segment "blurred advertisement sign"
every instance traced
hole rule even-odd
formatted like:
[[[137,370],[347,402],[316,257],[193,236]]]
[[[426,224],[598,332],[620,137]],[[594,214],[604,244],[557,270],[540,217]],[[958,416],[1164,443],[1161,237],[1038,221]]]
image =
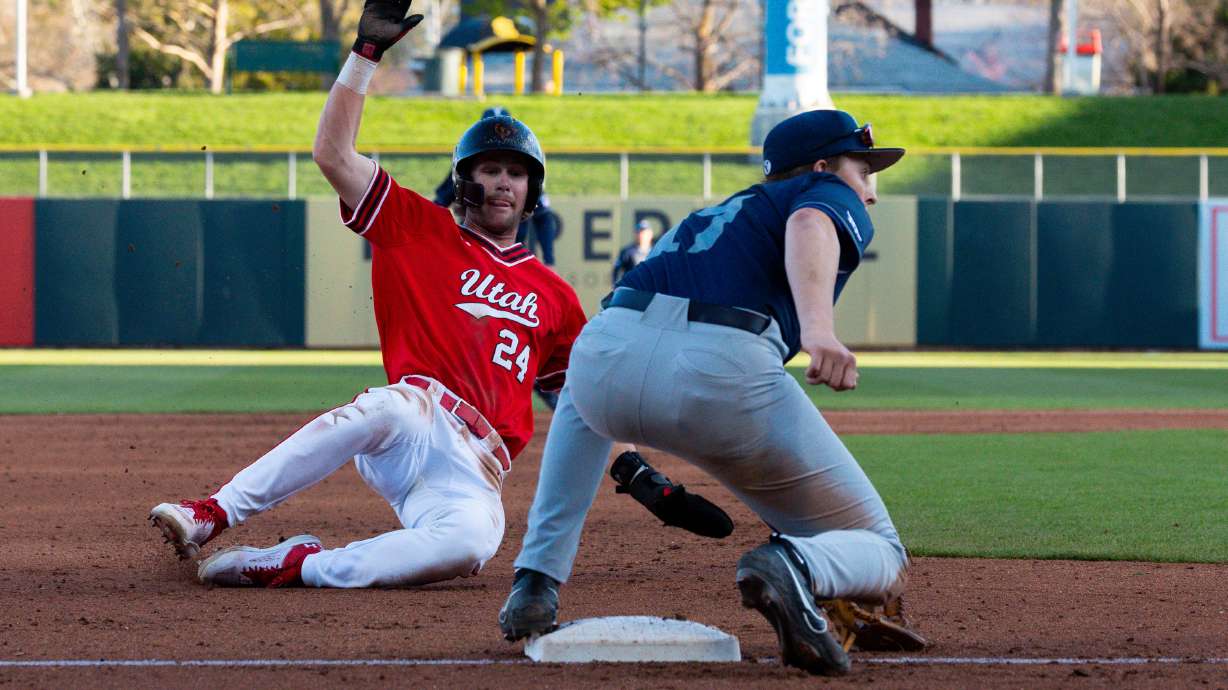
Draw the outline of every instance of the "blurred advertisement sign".
[[[752,124],[751,145],[759,146],[772,126],[791,115],[808,110],[833,107],[828,90],[827,59],[829,0],[764,0],[764,69],[763,86]]]
[[[1199,267],[1199,309],[1200,347],[1204,349],[1228,349],[1228,198],[1209,199],[1201,205],[1200,216]]]

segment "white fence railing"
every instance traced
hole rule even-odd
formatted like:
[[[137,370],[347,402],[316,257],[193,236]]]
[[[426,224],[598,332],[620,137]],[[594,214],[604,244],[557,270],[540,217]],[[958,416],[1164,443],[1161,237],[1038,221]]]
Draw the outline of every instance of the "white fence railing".
[[[1206,198],[1228,194],[1228,149],[913,149],[898,166],[879,178],[881,194],[938,194],[956,199],[997,196],[1030,197],[1038,200],[1051,197],[1131,198],[1165,196]],[[0,150],[0,195],[121,197],[267,197],[294,198],[332,193],[303,150],[263,151],[198,151],[30,149]],[[548,154],[549,186],[551,193],[617,195],[620,199],[646,195],[722,196],[759,180],[759,163],[752,149],[705,151],[559,151]],[[451,157],[443,150],[404,150],[367,152],[391,170],[405,186],[429,192],[445,176]]]

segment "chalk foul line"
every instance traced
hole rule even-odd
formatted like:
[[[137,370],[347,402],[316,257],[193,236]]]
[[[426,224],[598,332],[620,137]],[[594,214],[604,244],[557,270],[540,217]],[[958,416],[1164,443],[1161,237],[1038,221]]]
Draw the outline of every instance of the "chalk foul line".
[[[527,659],[392,659],[0,659],[0,668],[30,668],[171,667],[389,667],[454,666],[506,666],[533,663]],[[883,665],[932,666],[989,666],[1092,665],[1125,666],[1187,664],[1191,665],[1228,664],[1228,657],[1117,657],[1095,658],[1059,657],[953,657],[892,656],[855,658],[855,663]],[[760,659],[765,663],[776,663],[777,659]]]
[[[1050,658],[1042,657],[1031,658],[1025,657],[882,657],[854,658],[855,663],[913,665],[1016,665],[1021,666],[1044,665],[1100,665],[1123,666],[1158,664],[1228,664],[1228,658],[1214,657],[1110,657],[1098,658],[1054,657]]]
[[[325,667],[402,666],[478,666],[509,665],[531,663],[529,659],[183,659],[52,659],[40,660],[0,659],[0,668],[29,667],[36,668],[107,667]]]

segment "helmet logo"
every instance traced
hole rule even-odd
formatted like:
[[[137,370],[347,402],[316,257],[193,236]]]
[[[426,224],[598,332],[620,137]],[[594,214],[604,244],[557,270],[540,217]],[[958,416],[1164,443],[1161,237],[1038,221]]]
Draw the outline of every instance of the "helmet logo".
[[[772,168],[772,164],[770,159],[765,159],[763,162],[763,171],[765,176],[770,175]]]
[[[513,135],[513,131],[511,127],[501,122],[498,122],[493,125],[493,132],[499,139],[504,140],[511,138]]]

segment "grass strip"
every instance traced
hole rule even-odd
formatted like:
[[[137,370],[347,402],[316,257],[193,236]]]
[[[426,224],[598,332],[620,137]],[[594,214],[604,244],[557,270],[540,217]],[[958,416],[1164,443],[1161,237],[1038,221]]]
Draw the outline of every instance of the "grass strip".
[[[904,409],[927,410],[994,409],[1135,409],[1228,408],[1228,370],[1178,369],[1066,368],[1055,369],[1011,368],[883,368],[868,368],[861,374],[856,391],[836,393],[825,387],[804,385],[804,369],[789,368],[819,409]]]
[[[297,412],[327,409],[347,401],[363,388],[385,384],[382,368],[368,353],[342,353],[355,356],[352,362],[330,365],[260,365],[223,360],[211,366],[173,365],[140,366],[111,364],[94,366],[18,365],[0,366],[0,414],[209,412]],[[1154,369],[905,368],[867,368],[856,391],[837,394],[825,388],[803,386],[820,409],[896,409],[935,410],[985,409],[1228,408],[1228,370]],[[790,367],[789,372],[800,379],[804,370]],[[139,351],[102,351],[115,356]],[[245,352],[232,355],[241,360]]]
[[[1228,510],[1228,430],[897,436],[848,436],[845,441],[881,493],[907,546],[915,555],[1011,558],[1054,558],[1180,562],[1228,562],[1228,523],[1222,518]]]
[[[108,349],[40,348],[0,348],[0,365],[101,366],[276,366],[280,365],[331,366],[378,365],[382,361],[378,350],[279,349],[275,350],[173,349],[118,348]],[[1097,369],[1189,369],[1228,370],[1228,352],[1061,352],[1039,351],[998,352],[988,351],[872,351],[857,353],[858,367],[863,368],[948,368]],[[804,369],[810,361],[803,352],[788,364],[789,369]]]
[[[885,145],[948,147],[952,146],[1061,147],[1218,147],[1228,140],[1228,119],[1222,117],[1222,98],[1190,95],[1074,98],[1037,95],[898,96],[837,93],[833,97],[838,106],[874,124]],[[364,110],[360,146],[426,147],[448,153],[461,132],[494,101],[530,124],[549,149],[562,147],[647,149],[660,148],[745,148],[758,94],[579,94],[560,97],[493,95],[489,101],[427,97],[368,97]],[[0,99],[0,145],[162,146],[198,150],[201,146],[292,147],[305,150],[312,142],[325,93],[243,93],[222,97],[199,92],[98,92],[75,94],[37,94],[29,99]]]

